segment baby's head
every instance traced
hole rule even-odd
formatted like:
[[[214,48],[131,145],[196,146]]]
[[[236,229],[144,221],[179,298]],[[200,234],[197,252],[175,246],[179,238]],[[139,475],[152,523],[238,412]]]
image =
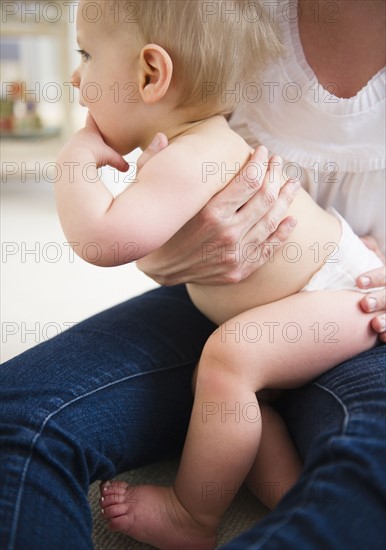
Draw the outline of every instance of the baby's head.
[[[85,81],[89,89],[97,97],[99,78],[103,79],[111,101],[119,103],[123,117],[125,108],[133,113],[133,104],[143,114],[136,122],[144,121],[144,105],[151,106],[152,115],[160,111],[161,106],[169,113],[186,113],[186,120],[193,121],[220,114],[228,116],[236,107],[240,94],[231,92],[242,89],[243,84],[258,80],[262,70],[266,63],[280,52],[280,44],[274,25],[260,0],[134,0],[130,1],[102,0],[92,2],[82,0],[78,12],[79,46],[91,56],[85,56],[73,79],[83,90],[83,102],[90,110],[101,130],[101,124],[94,112],[102,109],[102,101],[108,111],[112,111],[102,97],[98,106],[85,96],[84,69],[88,68],[96,88],[92,91],[92,81]],[[110,60],[96,66],[102,55]],[[126,89],[119,89],[126,84]]]
[[[143,46],[150,43],[159,44],[169,55],[173,64],[173,73],[171,84],[178,92],[180,106],[196,106],[198,113],[203,112],[210,114],[230,114],[235,108],[235,94],[221,94],[221,87],[226,90],[234,90],[237,84],[241,85],[258,77],[265,64],[280,51],[279,40],[268,14],[262,6],[263,2],[247,0],[139,0],[135,2],[128,2],[127,6],[131,11],[131,18],[138,21],[132,31],[138,35],[139,41]],[[129,10],[119,13],[116,2],[111,0],[107,3],[115,9],[112,19],[117,15],[121,24],[129,30],[133,25],[123,20],[128,19]],[[127,2],[119,2],[123,5]]]

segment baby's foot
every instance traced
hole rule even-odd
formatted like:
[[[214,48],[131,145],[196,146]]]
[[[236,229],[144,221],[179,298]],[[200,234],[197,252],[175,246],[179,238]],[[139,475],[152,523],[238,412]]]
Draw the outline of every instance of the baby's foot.
[[[201,525],[194,519],[178,500],[172,487],[162,487],[150,485],[131,486],[121,481],[101,483],[100,491],[101,495],[100,504],[102,513],[112,531],[119,531],[139,541],[150,544],[162,550],[212,550],[216,543],[215,528]]]

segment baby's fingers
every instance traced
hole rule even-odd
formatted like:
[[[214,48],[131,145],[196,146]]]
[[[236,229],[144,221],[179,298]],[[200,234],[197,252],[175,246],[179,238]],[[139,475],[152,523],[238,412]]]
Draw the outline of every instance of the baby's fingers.
[[[94,150],[95,157],[97,162],[97,169],[106,166],[110,166],[122,172],[126,172],[130,166],[123,157],[113,149],[107,145],[103,142],[97,145],[99,146]]]
[[[148,146],[143,152],[137,161],[137,166],[139,170],[153,157],[159,152],[168,146],[168,139],[166,135],[159,132],[154,137],[152,141]]]
[[[108,146],[104,155],[106,155],[103,165],[108,165],[116,169],[121,172],[125,172],[129,169],[129,165],[124,158],[115,151]]]

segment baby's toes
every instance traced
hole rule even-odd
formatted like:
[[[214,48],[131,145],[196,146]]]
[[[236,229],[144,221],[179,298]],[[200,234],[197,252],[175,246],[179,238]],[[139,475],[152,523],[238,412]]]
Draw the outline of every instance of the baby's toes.
[[[125,502],[125,495],[123,494],[119,494],[115,493],[113,494],[105,495],[100,498],[99,503],[101,507],[101,508],[105,508],[108,506],[115,504],[121,504]]]
[[[109,520],[109,519],[126,515],[128,511],[128,505],[124,503],[119,503],[121,504],[112,504],[108,506],[102,508],[101,511],[104,518]]]
[[[113,504],[101,509],[102,517],[106,520],[108,528],[113,531],[128,532],[132,529],[134,521],[134,517],[129,511],[129,506],[124,503],[120,504]]]
[[[129,486],[127,482],[123,481],[105,481],[107,482],[102,482],[100,485],[100,490],[101,496],[109,495],[110,494],[125,494]]]

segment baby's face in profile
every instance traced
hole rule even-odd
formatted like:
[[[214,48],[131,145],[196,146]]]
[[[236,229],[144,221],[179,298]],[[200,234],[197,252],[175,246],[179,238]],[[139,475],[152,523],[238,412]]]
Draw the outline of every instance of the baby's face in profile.
[[[79,89],[79,101],[81,105],[87,107],[94,119],[106,143],[123,155],[137,146],[132,144],[132,132],[136,125],[140,123],[138,119],[138,105],[140,101],[137,66],[138,54],[129,35],[119,30],[107,29],[105,20],[93,13],[89,5],[85,10],[85,1],[81,2],[78,9],[77,22],[77,39],[81,58],[78,66],[72,75],[71,80],[73,86]]]

